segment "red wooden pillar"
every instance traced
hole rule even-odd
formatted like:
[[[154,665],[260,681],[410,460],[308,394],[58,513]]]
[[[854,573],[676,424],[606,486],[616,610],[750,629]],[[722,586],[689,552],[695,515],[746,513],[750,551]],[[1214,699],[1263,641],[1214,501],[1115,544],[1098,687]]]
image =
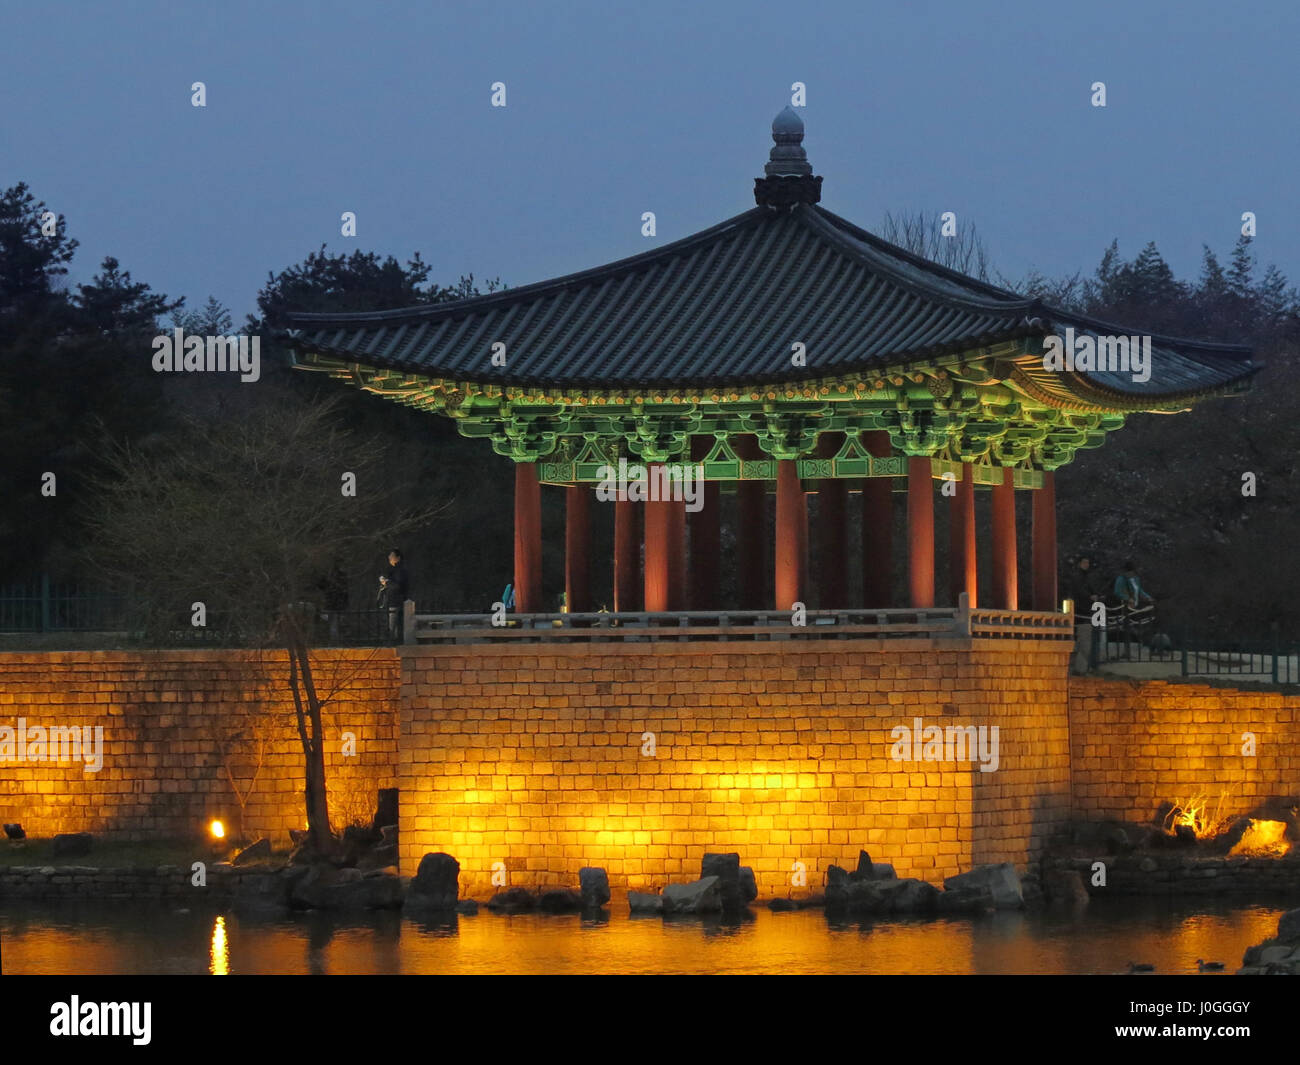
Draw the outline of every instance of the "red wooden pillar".
[[[837,478],[826,478],[818,481],[817,548],[817,579],[818,605],[822,610],[849,607],[846,595],[847,563],[846,558],[846,520],[847,482]],[[830,433],[819,436],[817,452],[819,458],[832,459],[843,445],[843,433]]]
[[[1059,609],[1057,581],[1058,570],[1054,471],[1043,471],[1043,487],[1032,493],[1032,600],[1034,610],[1054,612]]]
[[[805,602],[807,559],[807,523],[806,500],[798,474],[798,466],[796,460],[779,460],[778,465],[776,505],[775,582],[775,610],[788,611],[794,602]]]
[[[915,607],[930,607],[934,605],[935,591],[933,490],[930,458],[923,456],[908,456],[908,500],[907,504],[909,547],[909,572],[910,606]]]
[[[1002,467],[1003,482],[992,488],[992,518],[993,608],[1018,610],[1016,519],[1013,471],[1011,467]]]
[[[574,613],[591,611],[590,584],[591,504],[591,490],[584,485],[566,487],[566,601],[568,611]]]
[[[765,605],[764,577],[767,548],[766,500],[767,490],[766,481],[743,481],[737,482],[737,504],[736,519],[738,608],[744,610],[762,610]],[[741,460],[756,460],[762,457],[756,439],[751,436],[742,436],[734,440],[733,448]]]
[[[664,481],[661,463],[648,463],[647,468],[647,481],[648,491],[644,514],[645,549],[644,554],[644,603],[646,612],[663,612],[671,609],[672,564],[670,560],[673,546],[673,502],[664,499],[659,487]]]
[[[866,478],[863,485],[862,506],[862,561],[863,607],[887,607],[892,605],[892,582],[893,510],[891,478]],[[891,444],[888,432],[882,431],[863,432],[860,439],[866,450],[874,457],[890,457]]]
[[[973,467],[968,463],[962,463],[962,479],[955,486],[955,493],[951,496],[950,515],[950,579],[953,604],[955,606],[962,591],[967,592],[970,608],[977,607],[977,565],[975,519],[975,495],[973,477]]]
[[[541,497],[536,465],[530,462],[517,462],[515,466],[514,563],[515,609],[517,613],[533,613],[542,611]]]
[[[687,582],[688,577],[686,502],[682,500],[670,500],[666,505],[669,509],[667,523],[668,545],[668,609],[674,611],[686,610],[689,597]]]
[[[640,580],[640,509],[636,503],[620,498],[615,501],[614,554],[614,612],[632,612],[639,609],[641,602],[638,587]]]
[[[690,608],[694,610],[720,610],[721,512],[720,485],[715,481],[696,481],[693,486],[701,509],[689,513],[690,566]],[[701,464],[713,446],[713,436],[696,436],[692,442],[692,459]]]

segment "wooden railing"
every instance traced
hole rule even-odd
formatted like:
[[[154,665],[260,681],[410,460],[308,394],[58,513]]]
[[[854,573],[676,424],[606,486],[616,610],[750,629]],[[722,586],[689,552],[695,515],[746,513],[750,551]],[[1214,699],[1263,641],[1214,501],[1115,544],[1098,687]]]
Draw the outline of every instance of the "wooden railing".
[[[412,601],[405,603],[404,643],[554,642],[613,641],[625,642],[887,638],[1022,638],[1064,640],[1074,639],[1073,620],[1069,615],[1022,611],[967,609],[965,595],[958,608],[900,608],[833,610],[809,610],[796,619],[790,611],[687,611],[665,612],[509,614],[495,618],[490,614],[418,614]]]

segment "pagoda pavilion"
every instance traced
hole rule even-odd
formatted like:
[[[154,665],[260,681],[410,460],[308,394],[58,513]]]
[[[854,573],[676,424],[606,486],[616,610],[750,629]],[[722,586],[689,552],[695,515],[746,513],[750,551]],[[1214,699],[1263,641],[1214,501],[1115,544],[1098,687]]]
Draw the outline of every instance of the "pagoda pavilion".
[[[719,609],[721,486],[732,481],[736,495],[737,573],[742,609],[787,608],[808,600],[808,493],[817,492],[818,606],[846,608],[847,506],[861,498],[862,606],[890,607],[893,491],[906,491],[908,606],[935,605],[935,481],[948,483],[951,589],[986,607],[1051,611],[1058,608],[1054,476],[1080,449],[1096,448],[1134,412],[1178,413],[1201,399],[1244,391],[1256,369],[1245,347],[1150,336],[1143,372],[1115,360],[1118,340],[1142,350],[1134,331],[1057,309],[939,266],[880,239],[820,206],[822,177],[813,175],[803,145],[803,122],[789,107],[774,120],[771,156],[754,188],[755,208],[668,246],[560,278],[456,302],[379,312],[291,315],[289,338],[297,363],[400,403],[453,418],[464,437],[482,438],[515,465],[515,588],[519,613],[541,612],[541,485],[563,486],[566,500],[566,591],[570,611],[590,610],[592,497],[611,467],[689,464],[703,473],[703,506],[688,517],[685,500],[617,498],[614,506],[614,611]],[[1017,587],[1016,491],[1031,493],[1032,588],[1025,598]],[[992,588],[977,589],[975,499],[981,489],[991,493]],[[766,545],[768,486],[775,485],[775,544]],[[1063,337],[1094,354],[1052,361]],[[774,588],[763,580],[767,551],[774,550]]]

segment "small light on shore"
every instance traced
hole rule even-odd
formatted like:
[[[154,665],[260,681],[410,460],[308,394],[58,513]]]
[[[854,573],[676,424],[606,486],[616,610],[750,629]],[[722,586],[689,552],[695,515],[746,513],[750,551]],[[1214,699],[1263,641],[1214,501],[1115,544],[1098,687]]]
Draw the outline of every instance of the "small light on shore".
[[[223,823],[219,820],[213,820],[210,825],[210,832],[214,840],[222,840],[225,836],[225,831]]]

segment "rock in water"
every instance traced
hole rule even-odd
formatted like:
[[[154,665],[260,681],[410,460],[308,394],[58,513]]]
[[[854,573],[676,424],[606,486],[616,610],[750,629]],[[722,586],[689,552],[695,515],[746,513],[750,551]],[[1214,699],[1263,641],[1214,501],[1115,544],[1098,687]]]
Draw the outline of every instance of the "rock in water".
[[[537,899],[531,892],[522,887],[514,887],[493,896],[487,903],[488,908],[493,911],[508,914],[531,912],[536,907]]]
[[[1295,909],[1284,912],[1279,920],[1276,938],[1283,943],[1300,944],[1300,909]]]
[[[739,910],[744,903],[740,879],[740,859],[738,853],[708,853],[703,856],[701,867],[701,878],[717,877],[719,884],[719,898],[723,909],[730,911]]]
[[[741,866],[740,871],[740,882],[743,903],[747,905],[757,899],[758,891],[755,875],[752,868]]]
[[[421,860],[415,878],[411,881],[405,901],[405,908],[413,910],[440,911],[452,911],[457,903],[459,890],[458,884],[459,862],[448,853],[425,853]]]
[[[515,887],[499,893],[489,900],[487,905],[490,910],[507,914],[530,912],[536,907],[537,899],[526,889],[522,887]]]
[[[546,890],[540,894],[537,900],[537,908],[544,913],[559,914],[577,913],[583,909],[583,901],[580,894],[568,888]]]
[[[994,906],[999,909],[1020,908],[1023,904],[1023,896],[1018,876],[1011,862],[995,865],[986,865],[944,880],[945,891],[960,891],[964,889],[984,889],[990,892]]]
[[[1075,905],[1088,904],[1090,897],[1081,874],[1076,870],[1061,870],[1057,869],[1048,873],[1044,883],[1044,888],[1049,901]]]
[[[610,892],[607,873],[603,868],[595,867],[585,867],[579,870],[579,881],[583,908],[589,910],[598,909],[610,901]]]
[[[861,849],[855,871],[849,875],[851,879],[867,881],[885,879],[897,879],[897,874],[892,863],[874,862],[867,851]]]
[[[268,838],[262,837],[239,852],[231,861],[232,866],[239,866],[261,859],[269,859],[272,854],[271,845]]]
[[[708,876],[689,884],[668,885],[663,892],[663,913],[668,914],[698,914],[716,912],[722,910],[720,883],[718,876]]]
[[[891,911],[895,913],[908,914],[931,913],[937,908],[940,892],[936,887],[920,879],[909,878],[887,882],[891,888],[896,884],[898,889],[892,890]]]
[[[292,883],[291,901],[301,908],[331,910],[358,910],[394,908],[402,904],[400,880],[395,876],[366,876],[356,868],[337,869],[326,865],[310,866],[307,873]]]
[[[950,890],[946,889],[938,894],[936,902],[937,912],[944,914],[979,914],[991,912],[996,909],[993,899],[993,893],[986,887],[961,887]]]
[[[660,895],[635,892],[628,892],[628,899],[629,909],[631,914],[662,913],[664,908],[664,900]]]
[[[240,877],[236,883],[233,906],[238,915],[252,917],[278,917],[287,916],[290,904],[290,893],[293,883],[292,879],[283,875],[274,873],[262,875],[245,875]],[[306,873],[305,867],[296,867]]]

